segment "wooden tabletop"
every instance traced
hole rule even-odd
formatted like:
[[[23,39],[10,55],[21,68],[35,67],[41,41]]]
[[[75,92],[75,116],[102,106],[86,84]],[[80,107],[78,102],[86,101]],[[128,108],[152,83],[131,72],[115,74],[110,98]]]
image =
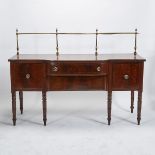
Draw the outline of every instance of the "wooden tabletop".
[[[60,54],[57,58],[56,54],[23,54],[15,55],[8,60],[9,61],[13,61],[34,60],[38,60],[45,61],[43,60],[56,61],[94,61],[111,60],[130,60],[145,61],[145,59],[137,54],[135,57],[134,54],[130,53],[127,54],[99,54],[97,57],[93,54]]]

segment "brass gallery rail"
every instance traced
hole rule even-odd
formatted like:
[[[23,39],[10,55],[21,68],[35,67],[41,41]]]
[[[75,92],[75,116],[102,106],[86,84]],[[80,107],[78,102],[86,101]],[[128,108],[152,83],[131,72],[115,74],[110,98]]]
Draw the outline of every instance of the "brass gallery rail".
[[[66,33],[58,32],[58,30],[57,28],[55,33],[45,33],[47,32],[39,33],[41,32],[37,33],[20,33],[19,34],[18,29],[16,29],[17,46],[17,55],[19,55],[19,41],[18,36],[21,35],[56,35],[56,53],[57,57],[59,54],[58,39],[58,35],[96,35],[96,39],[95,52],[96,57],[98,54],[98,35],[135,35],[134,51],[134,55],[138,54],[137,53],[136,51],[137,47],[137,34],[140,34],[137,31],[137,29],[135,29],[135,32],[98,32],[98,30],[97,28],[95,33],[73,33],[75,32]]]

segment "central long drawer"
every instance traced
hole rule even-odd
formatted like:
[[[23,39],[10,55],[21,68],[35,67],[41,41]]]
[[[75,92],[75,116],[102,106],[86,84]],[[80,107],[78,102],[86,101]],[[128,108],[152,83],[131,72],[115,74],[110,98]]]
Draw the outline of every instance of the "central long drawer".
[[[64,75],[74,76],[79,75],[83,76],[88,75],[92,76],[95,75],[93,76],[100,75],[106,75],[107,73],[107,65],[106,63],[98,62],[50,62],[49,64],[48,62],[47,70],[47,74],[53,76],[57,76],[61,75],[66,76]]]
[[[56,62],[51,62],[47,64],[47,85],[48,90],[106,90],[107,86],[107,63],[99,62],[75,62],[64,62],[66,61],[59,62],[61,61],[58,62],[54,61]]]

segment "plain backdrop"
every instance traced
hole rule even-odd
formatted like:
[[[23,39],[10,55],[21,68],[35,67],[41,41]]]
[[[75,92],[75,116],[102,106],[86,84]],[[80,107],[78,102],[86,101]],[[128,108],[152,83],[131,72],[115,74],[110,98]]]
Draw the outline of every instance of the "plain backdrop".
[[[155,94],[154,96],[155,85],[154,81],[155,77],[154,67],[155,63],[155,0],[0,0],[0,155],[17,154],[32,154],[77,155],[96,155],[107,154],[153,155],[155,152],[154,148],[155,138],[154,130],[155,128]],[[136,104],[135,104],[134,115],[130,113],[130,92],[113,92],[112,126],[107,126],[106,115],[106,92],[48,92],[48,122],[46,127],[43,126],[42,120],[41,93],[29,92],[24,93],[24,114],[22,117],[17,108],[17,126],[13,128],[11,117],[11,105],[10,82],[10,78],[8,58],[16,54],[16,37],[15,32],[17,27],[20,32],[55,32],[56,27],[61,32],[95,32],[97,28],[101,32],[130,32],[137,28],[140,33],[138,36],[138,53],[146,59],[144,74],[144,86],[143,99],[142,122],[141,126],[136,126]],[[43,36],[39,35],[33,36],[20,36],[19,43],[20,53],[55,53],[55,36],[49,35]],[[89,53],[93,54],[95,50],[95,36],[59,36],[60,53]],[[99,36],[99,53],[134,53],[134,36]],[[17,107],[19,107],[18,96],[17,97]],[[135,96],[135,103],[137,100],[137,96]]]

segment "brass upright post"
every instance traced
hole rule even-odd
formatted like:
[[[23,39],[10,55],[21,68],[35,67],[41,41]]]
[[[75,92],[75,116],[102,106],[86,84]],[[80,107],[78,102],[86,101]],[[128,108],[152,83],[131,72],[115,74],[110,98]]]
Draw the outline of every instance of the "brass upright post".
[[[136,52],[137,48],[137,29],[135,29],[135,40],[134,53],[135,57],[137,54],[137,50]]]
[[[98,51],[98,39],[97,41],[98,37],[98,29],[96,29],[96,46],[95,50],[96,48],[95,56],[99,55],[98,54],[97,49]]]
[[[17,48],[17,56],[19,56],[19,50],[18,37],[18,29],[16,29],[16,40],[17,46],[16,44]]]
[[[58,45],[58,30],[56,28],[56,53],[57,57],[59,55],[58,48],[59,50]]]

